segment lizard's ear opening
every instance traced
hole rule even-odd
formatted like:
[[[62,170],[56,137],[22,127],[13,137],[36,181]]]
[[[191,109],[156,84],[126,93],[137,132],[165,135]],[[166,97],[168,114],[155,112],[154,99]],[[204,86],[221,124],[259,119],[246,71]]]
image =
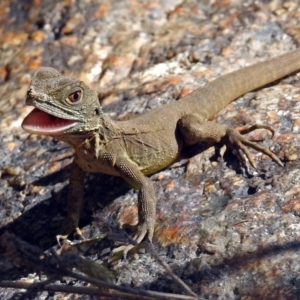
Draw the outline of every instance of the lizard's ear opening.
[[[101,110],[98,108],[95,109],[95,114],[99,116],[101,114]]]

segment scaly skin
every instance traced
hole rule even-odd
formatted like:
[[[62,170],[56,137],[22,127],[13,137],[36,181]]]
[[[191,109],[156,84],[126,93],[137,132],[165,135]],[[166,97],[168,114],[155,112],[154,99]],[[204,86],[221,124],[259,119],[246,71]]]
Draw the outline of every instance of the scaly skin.
[[[71,145],[76,150],[71,169],[68,203],[68,212],[67,225],[64,229],[62,237],[65,237],[75,230],[80,235],[78,224],[83,201],[84,187],[84,176],[86,172],[101,172],[121,177],[133,187],[138,190],[138,222],[134,239],[139,243],[145,238],[152,239],[154,229],[156,206],[156,199],[152,182],[146,175],[154,173],[172,164],[178,157],[183,145],[192,145],[200,141],[215,143],[221,142],[227,144],[238,156],[243,161],[243,157],[240,152],[244,153],[253,167],[254,163],[247,146],[265,154],[278,164],[282,165],[278,157],[269,150],[247,140],[242,135],[258,128],[264,128],[274,133],[271,127],[264,125],[255,125],[243,131],[238,131],[210,121],[214,115],[229,103],[244,94],[274,81],[300,69],[300,50],[296,50],[271,60],[245,68],[221,77],[188,95],[180,100],[154,109],[138,117],[125,121],[113,121],[103,113],[95,92],[82,82],[75,79],[63,76],[53,68],[41,68],[33,74],[26,101],[26,105],[32,105],[40,111],[35,110],[24,119],[22,126],[25,130],[31,133],[50,135]]]

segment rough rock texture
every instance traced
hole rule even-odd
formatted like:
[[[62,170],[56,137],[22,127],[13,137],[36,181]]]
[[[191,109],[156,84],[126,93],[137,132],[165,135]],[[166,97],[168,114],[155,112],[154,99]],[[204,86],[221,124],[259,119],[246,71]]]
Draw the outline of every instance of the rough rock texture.
[[[31,108],[25,106],[24,102],[31,72],[42,66],[51,66],[68,75],[80,78],[97,90],[105,111],[113,118],[125,119],[186,95],[194,89],[219,76],[247,65],[267,59],[296,48],[300,38],[300,7],[298,1],[175,1],[163,0],[141,1],[137,0],[83,1],[21,1],[14,0],[0,2],[0,182],[0,234],[9,231],[31,244],[46,250],[56,246],[55,235],[66,214],[66,198],[69,167],[73,151],[66,145],[53,139],[26,134],[20,127],[21,121]],[[284,167],[277,166],[267,157],[254,153],[259,170],[247,172],[240,167],[235,157],[226,152],[223,161],[214,147],[194,147],[185,156],[191,159],[153,176],[158,199],[157,218],[154,245],[160,255],[181,278],[203,299],[299,299],[300,287],[300,217],[300,133],[300,75],[294,75],[258,91],[246,95],[219,113],[215,120],[233,127],[262,123],[272,125],[277,133],[272,141],[266,131],[257,131],[251,134],[252,139],[272,148],[284,163]],[[103,230],[110,216],[116,212],[121,222],[133,222],[136,217],[136,194],[119,179],[99,174],[88,176],[86,183],[86,206],[82,216],[82,225],[86,238],[94,237]],[[146,288],[158,291],[183,293],[149,254],[136,252],[128,263],[116,262],[111,267],[119,272],[115,282],[121,285]],[[0,279],[12,280],[22,278],[29,282],[42,279],[30,270],[8,263],[4,255],[0,255]],[[7,299],[16,291],[9,289],[0,289],[0,299]],[[44,292],[39,298],[57,299],[58,295]],[[93,259],[101,259],[99,254]]]

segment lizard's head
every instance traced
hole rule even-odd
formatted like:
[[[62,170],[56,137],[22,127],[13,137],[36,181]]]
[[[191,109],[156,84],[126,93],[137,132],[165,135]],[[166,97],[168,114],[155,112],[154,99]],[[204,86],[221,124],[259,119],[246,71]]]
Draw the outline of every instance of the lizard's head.
[[[34,110],[23,120],[22,126],[25,131],[32,133],[54,136],[62,136],[75,133],[85,132],[96,129],[99,123],[102,112],[100,104],[96,93],[81,81],[61,75],[58,71],[52,68],[44,67],[38,70],[34,73],[27,93],[26,104],[34,106]]]

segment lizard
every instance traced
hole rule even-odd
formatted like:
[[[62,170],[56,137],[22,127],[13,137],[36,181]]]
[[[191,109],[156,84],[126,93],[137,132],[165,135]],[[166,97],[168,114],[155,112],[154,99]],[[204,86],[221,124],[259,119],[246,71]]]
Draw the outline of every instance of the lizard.
[[[259,128],[265,129],[274,133],[272,126],[256,124],[245,129],[237,130],[212,121],[214,115],[231,102],[243,95],[266,85],[299,70],[300,66],[300,48],[267,61],[249,66],[222,76],[197,89],[181,99],[163,105],[128,120],[116,121],[104,114],[96,92],[83,82],[74,78],[65,76],[55,69],[48,67],[42,67],[34,72],[27,92],[26,105],[34,106],[33,111],[22,121],[22,128],[28,133],[51,136],[69,144],[74,148],[74,158],[70,168],[69,189],[67,203],[68,214],[60,238],[66,238],[74,231],[82,237],[79,227],[80,213],[83,207],[84,191],[84,179],[86,172],[100,172],[121,177],[134,188],[138,191],[138,222],[135,226],[135,230],[132,236],[137,244],[144,240],[152,241],[154,230],[157,200],[155,194],[153,183],[148,176],[168,167],[178,159],[183,147],[193,145],[199,142],[222,143],[233,150],[243,164],[246,157],[251,165],[255,168],[255,163],[248,148],[251,148],[266,155],[279,165],[283,166],[281,160],[270,150],[245,138],[243,135]]]

